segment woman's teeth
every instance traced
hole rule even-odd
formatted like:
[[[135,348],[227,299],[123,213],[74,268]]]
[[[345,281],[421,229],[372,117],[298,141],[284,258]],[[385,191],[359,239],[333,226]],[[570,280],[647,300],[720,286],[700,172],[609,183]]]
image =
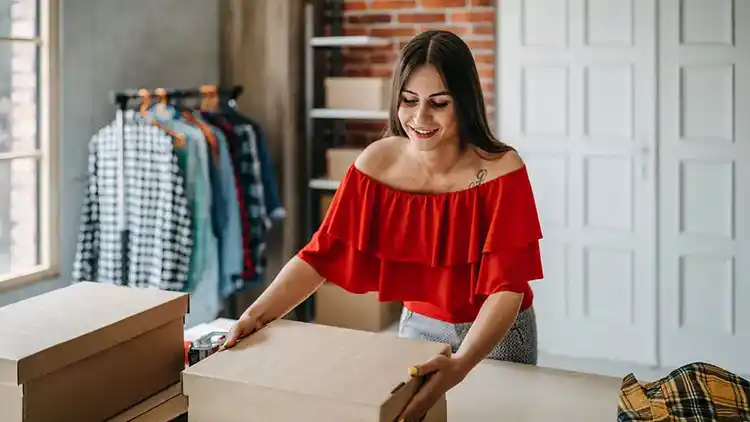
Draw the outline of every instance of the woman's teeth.
[[[430,137],[435,134],[438,130],[439,129],[429,130],[424,130],[413,128],[411,129],[420,137]]]

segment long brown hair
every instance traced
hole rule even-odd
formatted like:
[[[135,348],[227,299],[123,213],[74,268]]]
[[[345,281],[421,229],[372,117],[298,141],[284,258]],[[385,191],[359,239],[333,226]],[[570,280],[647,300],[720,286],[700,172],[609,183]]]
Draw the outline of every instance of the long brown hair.
[[[459,134],[462,149],[471,144],[489,153],[501,153],[513,148],[494,137],[488,123],[485,104],[477,68],[471,51],[465,42],[454,33],[443,30],[428,30],[416,36],[406,44],[402,50],[394,72],[388,123],[386,136],[407,136],[398,118],[398,110],[401,100],[401,93],[412,73],[422,65],[433,65],[440,74],[444,84],[454,99],[456,117],[458,122]]]

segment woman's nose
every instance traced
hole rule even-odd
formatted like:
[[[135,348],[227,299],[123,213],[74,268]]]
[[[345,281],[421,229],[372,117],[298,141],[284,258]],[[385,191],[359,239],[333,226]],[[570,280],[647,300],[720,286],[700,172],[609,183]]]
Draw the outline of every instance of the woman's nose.
[[[424,104],[422,104],[417,108],[415,116],[415,120],[417,124],[423,123],[427,123],[429,122],[431,118],[430,111],[428,106]]]

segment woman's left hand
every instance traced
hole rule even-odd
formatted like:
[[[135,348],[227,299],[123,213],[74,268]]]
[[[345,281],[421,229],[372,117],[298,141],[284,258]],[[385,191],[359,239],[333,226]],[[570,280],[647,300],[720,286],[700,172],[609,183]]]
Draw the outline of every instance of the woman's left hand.
[[[436,402],[450,389],[462,381],[469,372],[468,368],[455,358],[440,355],[432,359],[424,364],[409,368],[410,375],[415,376],[422,376],[426,378],[425,382],[411,400],[397,420],[400,422],[416,422],[421,421]]]

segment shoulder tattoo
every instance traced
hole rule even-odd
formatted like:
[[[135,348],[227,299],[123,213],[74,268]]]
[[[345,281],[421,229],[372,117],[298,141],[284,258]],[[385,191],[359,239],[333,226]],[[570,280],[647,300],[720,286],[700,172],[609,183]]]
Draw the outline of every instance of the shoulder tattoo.
[[[487,170],[485,169],[480,169],[476,175],[476,179],[469,184],[469,187],[472,188],[477,186],[484,182],[486,178],[487,174]]]

